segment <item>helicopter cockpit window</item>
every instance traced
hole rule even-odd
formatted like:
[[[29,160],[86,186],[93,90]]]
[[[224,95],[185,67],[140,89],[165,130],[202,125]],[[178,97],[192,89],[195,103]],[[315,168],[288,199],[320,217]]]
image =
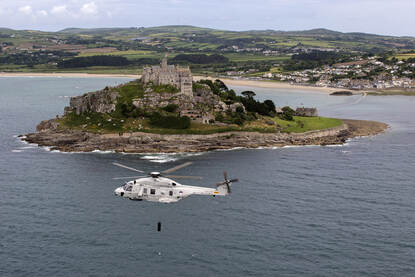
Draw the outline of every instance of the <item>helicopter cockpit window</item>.
[[[127,183],[123,186],[123,189],[126,191],[132,191],[132,185]]]

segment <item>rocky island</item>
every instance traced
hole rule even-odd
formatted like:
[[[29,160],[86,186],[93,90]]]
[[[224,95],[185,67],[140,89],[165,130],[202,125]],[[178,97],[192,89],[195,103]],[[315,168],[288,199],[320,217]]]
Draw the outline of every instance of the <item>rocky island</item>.
[[[238,95],[221,81],[201,80],[194,83],[189,68],[168,65],[165,57],[160,66],[144,67],[143,75],[140,79],[115,87],[107,87],[102,90],[70,98],[70,106],[65,108],[64,116],[40,122],[35,132],[22,137],[25,141],[43,146],[47,146],[54,150],[84,152],[97,150],[133,153],[178,152],[198,152],[239,147],[251,148],[293,145],[317,145],[340,144],[352,137],[378,134],[387,128],[386,124],[370,121],[347,120],[319,117],[316,108],[299,107],[295,110],[289,107],[278,108],[270,99],[263,102],[255,100],[255,91],[245,91]]]

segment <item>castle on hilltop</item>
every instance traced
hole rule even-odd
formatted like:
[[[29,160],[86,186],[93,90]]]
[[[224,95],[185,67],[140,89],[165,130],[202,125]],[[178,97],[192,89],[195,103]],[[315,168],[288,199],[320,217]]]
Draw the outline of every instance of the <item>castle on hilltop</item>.
[[[143,83],[147,83],[152,82],[157,85],[164,84],[170,84],[176,86],[180,91],[183,94],[190,97],[193,97],[192,84],[193,79],[192,74],[189,67],[183,67],[172,65],[167,65],[167,53],[166,56],[163,58],[160,66],[156,66],[146,67],[143,68],[142,79]]]

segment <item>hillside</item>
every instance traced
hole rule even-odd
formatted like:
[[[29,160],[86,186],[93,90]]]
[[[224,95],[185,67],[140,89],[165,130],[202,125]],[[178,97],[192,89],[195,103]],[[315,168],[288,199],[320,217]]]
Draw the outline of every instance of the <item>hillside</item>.
[[[161,26],[157,27],[105,28],[90,29],[70,28],[55,32],[46,32],[31,30],[20,30],[0,29],[0,71],[47,72],[65,71],[76,72],[119,73],[136,73],[141,66],[147,64],[156,64],[163,54],[169,51],[169,58],[173,60],[176,55],[221,55],[222,59],[213,59],[208,63],[198,63],[197,60],[184,61],[192,66],[192,70],[198,73],[215,74],[231,71],[240,71],[249,72],[253,76],[272,70],[281,70],[281,65],[288,61],[292,55],[300,53],[318,50],[322,51],[346,53],[350,56],[369,54],[388,53],[395,54],[406,53],[415,49],[415,38],[386,36],[358,33],[344,33],[323,29],[317,29],[301,31],[284,31],[264,30],[234,31],[220,30],[190,26]],[[87,57],[99,57],[105,55],[118,56],[128,59],[122,65],[94,63],[81,64],[77,67],[63,68],[57,65],[68,59]]]

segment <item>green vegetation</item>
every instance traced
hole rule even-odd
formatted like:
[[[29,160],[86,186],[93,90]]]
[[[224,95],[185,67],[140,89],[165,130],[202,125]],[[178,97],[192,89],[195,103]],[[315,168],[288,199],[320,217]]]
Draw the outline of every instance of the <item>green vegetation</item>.
[[[176,64],[186,63],[197,64],[203,64],[222,63],[226,63],[230,60],[222,55],[214,54],[210,55],[202,54],[179,54],[174,57],[170,62]]]
[[[292,56],[290,61],[286,62],[283,67],[287,71],[291,71],[309,69],[315,68],[324,65],[333,65],[334,63],[345,62],[349,60],[353,55],[341,52],[340,53],[315,50],[309,53],[304,53],[296,54]]]
[[[402,60],[415,59],[415,53],[398,53],[400,54],[395,54],[394,57],[399,60]]]
[[[164,116],[157,112],[154,112],[151,116],[149,120],[150,125],[157,127],[165,128],[170,129],[188,129],[190,126],[190,118],[186,116],[178,116],[168,115]]]
[[[286,133],[302,133],[310,131],[322,130],[339,126],[343,123],[340,119],[317,117],[299,117],[295,116],[292,121],[288,121],[275,117],[261,117],[255,121],[246,123],[241,126],[235,124],[223,126],[215,125],[210,125],[191,122],[189,128],[173,128],[154,125],[148,120],[135,119],[131,118],[125,120],[113,117],[110,115],[85,113],[87,114],[77,115],[73,114],[59,120],[62,128],[80,129],[96,133],[115,133],[137,132],[137,131],[150,133],[167,134],[209,134],[229,132],[248,132],[271,133],[279,132]],[[276,124],[269,125],[270,120]]]
[[[415,96],[415,90],[406,89],[402,89],[398,90],[382,90],[372,91],[368,92],[368,95],[379,96],[390,96],[394,95],[411,96]]]
[[[342,125],[342,120],[333,118],[315,117],[302,117],[294,116],[292,121],[286,121],[282,119],[274,119],[276,123],[282,127],[282,132],[295,133],[300,133],[308,131],[328,129],[328,128],[332,128]]]
[[[101,55],[97,56],[79,57],[69,59],[65,59],[58,62],[57,66],[59,67],[57,68],[78,68],[94,66],[126,66],[130,64],[130,63],[125,57],[117,56],[108,56]]]

